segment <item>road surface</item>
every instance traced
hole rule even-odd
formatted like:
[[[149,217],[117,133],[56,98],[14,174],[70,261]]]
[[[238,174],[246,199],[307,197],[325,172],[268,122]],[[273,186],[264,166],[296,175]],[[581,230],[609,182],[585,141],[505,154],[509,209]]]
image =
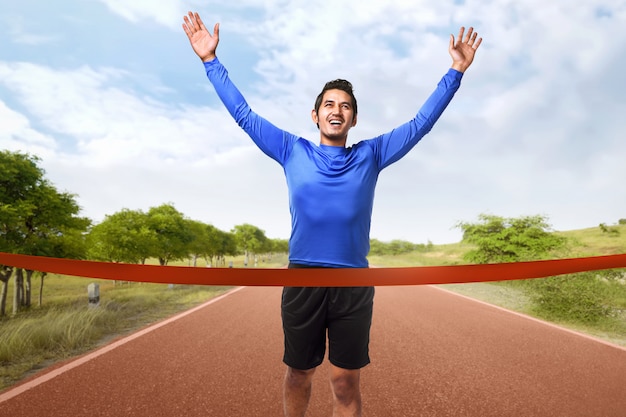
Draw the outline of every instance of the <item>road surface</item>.
[[[361,372],[364,416],[407,416],[626,417],[626,350],[430,286],[414,287],[377,287],[371,339],[372,363]],[[280,319],[280,288],[247,287],[238,289],[181,317],[160,324],[73,361],[58,365],[0,394],[0,416],[23,417],[134,416],[139,417],[262,416],[282,416],[281,389],[284,366],[282,362],[282,333]],[[331,393],[326,362],[316,373],[308,417],[329,416],[331,412]]]

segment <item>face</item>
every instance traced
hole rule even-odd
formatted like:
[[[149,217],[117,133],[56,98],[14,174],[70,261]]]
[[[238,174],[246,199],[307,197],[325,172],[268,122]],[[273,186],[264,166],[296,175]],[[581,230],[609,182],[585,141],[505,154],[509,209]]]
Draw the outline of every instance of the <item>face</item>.
[[[320,143],[324,145],[339,146],[345,146],[349,129],[356,125],[357,118],[351,103],[351,99],[349,94],[341,90],[336,89],[332,89],[325,92],[318,112],[312,111],[312,118],[315,123],[319,125],[320,135]]]

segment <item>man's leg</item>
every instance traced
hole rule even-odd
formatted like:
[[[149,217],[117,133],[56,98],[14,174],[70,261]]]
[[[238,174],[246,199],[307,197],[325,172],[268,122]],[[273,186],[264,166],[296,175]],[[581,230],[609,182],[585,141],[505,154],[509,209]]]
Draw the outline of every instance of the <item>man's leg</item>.
[[[360,388],[360,369],[370,363],[369,352],[369,343],[373,309],[373,301],[375,289],[372,287],[330,288],[330,309],[328,323],[329,359],[331,364],[330,377],[334,400],[333,407],[333,416],[362,416],[362,410]]]
[[[304,417],[310,399],[312,384],[312,380],[315,368],[307,370],[299,370],[288,366],[285,376],[284,383],[283,397],[284,413],[285,417]]]
[[[361,417],[362,413],[360,386],[360,369],[345,369],[337,367],[331,364],[330,367],[331,376],[330,376],[333,395],[333,417]]]

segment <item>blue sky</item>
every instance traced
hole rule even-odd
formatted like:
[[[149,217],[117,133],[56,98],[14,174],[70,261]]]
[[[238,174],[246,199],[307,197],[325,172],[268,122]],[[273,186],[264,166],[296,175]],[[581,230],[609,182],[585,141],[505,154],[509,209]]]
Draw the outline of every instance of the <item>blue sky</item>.
[[[503,216],[544,215],[557,231],[615,223],[626,216],[626,143],[624,139],[626,43],[626,0],[555,2],[533,0],[355,1],[336,2],[271,0],[227,2],[188,0],[162,2],[113,0],[51,1],[2,2],[0,14],[0,148],[39,155],[47,176],[60,190],[75,193],[85,215],[97,222],[123,208],[144,210],[169,202],[185,215],[226,230],[243,223],[255,224],[273,238],[288,238],[290,225],[286,187],[281,168],[258,150],[232,120],[217,99],[180,25],[187,10],[199,11],[208,26],[221,22],[219,57],[254,110],[278,126],[318,143],[319,135],[309,116],[314,100],[325,81],[342,77],[352,81],[359,104],[359,123],[350,133],[349,143],[376,136],[412,118],[451,63],[447,50],[448,36],[462,25],[475,27],[484,40],[473,65],[465,75],[460,90],[433,130],[402,160],[382,172],[377,190],[371,236],[380,240],[403,239],[419,243],[453,243],[462,238],[456,222],[476,220],[480,212]]]

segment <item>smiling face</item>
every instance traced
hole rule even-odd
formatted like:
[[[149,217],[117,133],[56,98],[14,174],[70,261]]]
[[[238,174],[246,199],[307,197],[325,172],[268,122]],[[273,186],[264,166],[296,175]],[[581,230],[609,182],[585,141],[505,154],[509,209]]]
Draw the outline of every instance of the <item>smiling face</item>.
[[[338,146],[345,146],[349,129],[356,125],[357,117],[352,98],[347,92],[339,89],[329,89],[324,92],[318,109],[312,111],[312,119],[318,125],[320,132],[320,143],[323,145]]]

